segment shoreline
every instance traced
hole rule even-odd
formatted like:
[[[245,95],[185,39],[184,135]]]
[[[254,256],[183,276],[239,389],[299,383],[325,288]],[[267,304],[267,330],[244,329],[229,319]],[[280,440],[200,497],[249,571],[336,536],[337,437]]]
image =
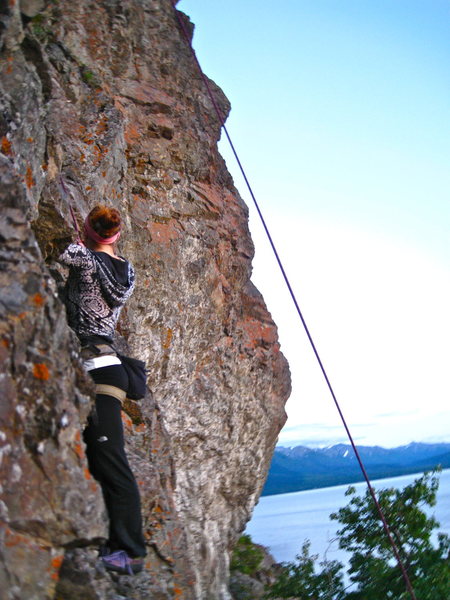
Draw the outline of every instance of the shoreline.
[[[348,480],[348,481],[338,483],[331,485],[323,485],[307,487],[303,487],[298,489],[286,492],[282,492],[261,494],[260,498],[266,498],[276,496],[283,496],[291,494],[296,494],[300,492],[323,490],[354,485],[362,483],[366,483],[366,481],[362,475],[360,477]],[[381,481],[390,479],[394,479],[414,475],[420,476],[427,472],[429,472],[439,468],[439,465],[434,468],[426,468],[422,470],[418,470],[414,469],[410,471],[403,471],[400,473],[393,475],[389,475],[377,476],[370,478],[370,482]],[[450,467],[440,468],[440,474],[450,470]]]

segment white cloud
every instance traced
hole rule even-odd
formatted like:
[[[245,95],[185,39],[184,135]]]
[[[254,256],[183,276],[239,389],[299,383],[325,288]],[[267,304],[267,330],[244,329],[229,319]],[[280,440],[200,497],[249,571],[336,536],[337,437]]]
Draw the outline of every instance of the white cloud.
[[[447,407],[450,394],[450,384],[447,377],[450,333],[450,272],[431,255],[377,233],[342,224],[290,216],[270,215],[270,227],[303,313],[351,430],[366,443],[393,445],[444,435],[442,412],[448,425],[450,417]],[[289,428],[298,426],[316,432],[312,437],[324,437],[323,428],[340,424],[340,420],[299,320],[260,228],[254,225],[252,231],[257,251],[254,263],[254,281],[263,294],[278,326],[283,350],[289,360],[293,377],[293,392],[287,407]],[[369,428],[358,425],[361,421],[371,423]],[[288,429],[280,439],[292,436]]]

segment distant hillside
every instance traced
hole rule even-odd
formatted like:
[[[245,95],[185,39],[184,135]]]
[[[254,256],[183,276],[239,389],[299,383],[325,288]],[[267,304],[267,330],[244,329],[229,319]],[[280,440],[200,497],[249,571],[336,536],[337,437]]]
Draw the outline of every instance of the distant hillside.
[[[357,482],[364,479],[351,445],[339,444],[331,447],[316,449],[300,446],[292,448],[276,447],[262,496]],[[439,465],[443,468],[450,468],[450,443],[428,444],[414,442],[405,446],[388,449],[377,446],[362,446],[357,448],[370,478],[377,479],[430,470]]]

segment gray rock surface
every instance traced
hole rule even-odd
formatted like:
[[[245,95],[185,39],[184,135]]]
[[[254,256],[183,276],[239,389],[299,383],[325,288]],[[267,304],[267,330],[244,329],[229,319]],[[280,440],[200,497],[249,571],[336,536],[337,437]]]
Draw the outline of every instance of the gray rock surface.
[[[0,222],[0,346],[2,402],[0,416],[0,587],[6,600],[150,598],[228,599],[229,553],[260,495],[277,436],[286,418],[283,407],[290,390],[289,368],[279,349],[276,328],[262,298],[250,281],[253,248],[247,225],[248,213],[216,148],[221,126],[175,17],[171,0],[108,0],[71,2],[50,0],[46,2],[11,1],[2,8],[0,28],[0,164],[2,208]],[[97,564],[96,544],[105,534],[106,518],[99,488],[88,472],[80,435],[92,402],[92,387],[78,361],[78,344],[68,325],[56,290],[64,274],[54,261],[73,236],[68,205],[60,189],[61,177],[70,193],[74,210],[80,225],[90,208],[105,199],[120,210],[126,222],[119,250],[136,265],[138,287],[120,322],[118,335],[131,354],[147,360],[151,393],[141,404],[129,403],[124,414],[130,459],[141,490],[148,551],[146,570],[140,576],[112,578]],[[220,89],[211,82],[219,108],[227,115],[230,104]]]

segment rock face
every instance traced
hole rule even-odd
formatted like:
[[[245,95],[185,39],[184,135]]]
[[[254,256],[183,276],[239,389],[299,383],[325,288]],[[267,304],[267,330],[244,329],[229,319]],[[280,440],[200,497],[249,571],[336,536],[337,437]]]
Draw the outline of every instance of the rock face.
[[[221,126],[178,24],[171,0],[9,1],[0,6],[1,95],[0,104],[1,241],[0,260],[0,357],[2,362],[0,424],[0,588],[5,600],[149,598],[228,599],[229,553],[260,495],[277,436],[285,418],[283,407],[290,390],[289,370],[278,346],[276,328],[257,289],[250,282],[253,248],[247,226],[247,211],[216,148]],[[105,200],[120,210],[126,222],[119,251],[135,264],[138,286],[120,321],[119,336],[132,355],[143,357],[148,362],[151,393],[142,403],[128,403],[124,417],[130,459],[141,490],[148,551],[146,570],[140,576],[112,578],[97,565],[95,546],[106,533],[106,518],[99,488],[88,472],[80,435],[92,402],[92,385],[80,366],[77,341],[67,324],[57,290],[62,274],[55,260],[73,236],[67,199],[61,192],[61,177],[70,195],[79,224],[94,205]],[[211,82],[216,101],[225,116],[230,105],[220,89]],[[193,26],[181,15],[190,32]]]

